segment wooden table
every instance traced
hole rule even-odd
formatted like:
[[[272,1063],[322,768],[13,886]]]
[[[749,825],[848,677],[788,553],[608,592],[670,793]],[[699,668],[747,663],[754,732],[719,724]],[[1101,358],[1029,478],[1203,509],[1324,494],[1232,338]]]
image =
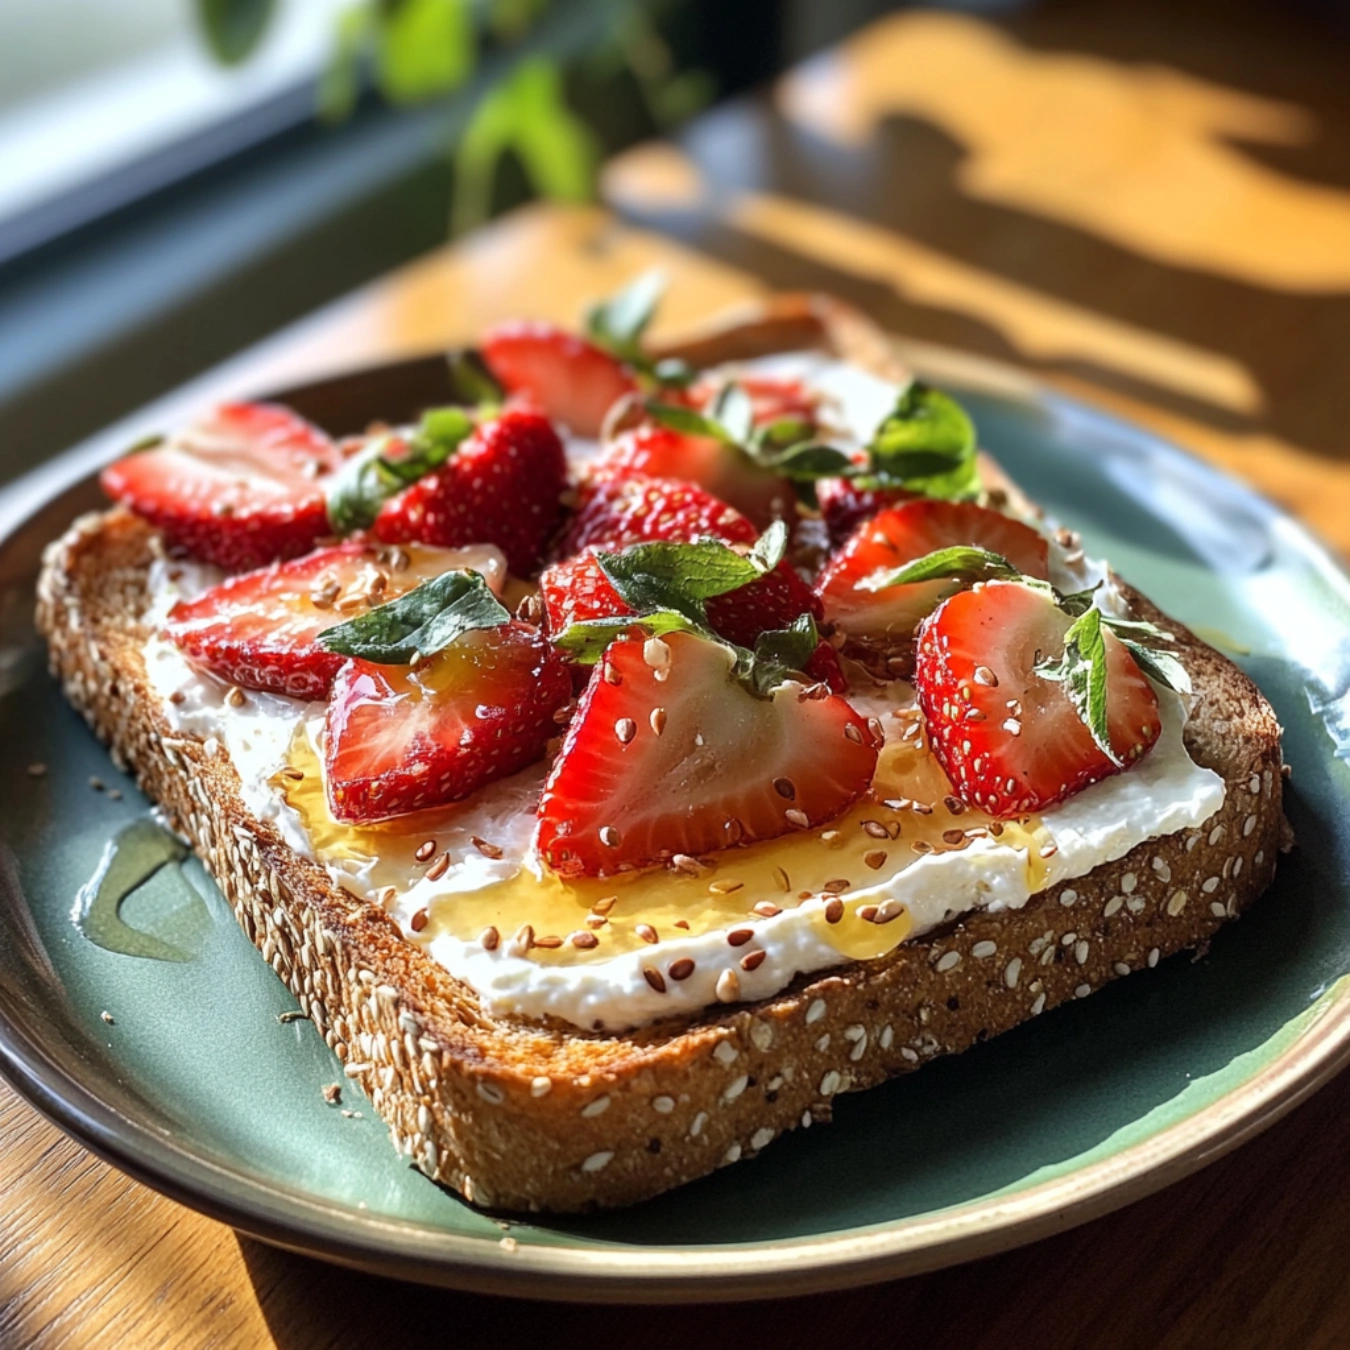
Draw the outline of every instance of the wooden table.
[[[440,346],[508,313],[574,319],[580,303],[656,260],[674,279],[663,323],[673,328],[773,286],[820,286],[845,294],[899,332],[1000,357],[1156,427],[1256,483],[1350,553],[1350,385],[1343,373],[1350,329],[1350,106],[1344,39],[1275,8],[1109,5],[1047,6],[998,28],[966,15],[905,12],[877,25],[761,96],[708,114],[675,143],[638,148],[605,172],[607,208],[528,209],[345,300],[206,379],[201,396],[243,391]],[[155,1195],[73,1145],[0,1084],[0,1344],[310,1345],[466,1342],[673,1346],[754,1339],[765,1345],[927,1345],[1335,1346],[1350,1343],[1350,1180],[1350,1082],[1335,1083],[1255,1142],[1163,1193],[1054,1239],[969,1266],[862,1291],[769,1305],[641,1311],[532,1305],[400,1286],[271,1250]]]

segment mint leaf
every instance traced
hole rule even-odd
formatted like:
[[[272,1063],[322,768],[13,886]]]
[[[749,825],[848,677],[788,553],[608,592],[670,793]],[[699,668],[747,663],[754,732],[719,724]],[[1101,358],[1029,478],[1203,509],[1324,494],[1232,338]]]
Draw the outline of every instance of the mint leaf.
[[[342,536],[372,526],[383,503],[406,487],[444,464],[473,429],[474,423],[469,413],[457,407],[428,410],[401,453],[390,453],[405,442],[391,435],[377,437],[342,466],[330,484],[327,500],[328,517],[334,532]]]
[[[758,636],[753,653],[745,671],[755,691],[765,697],[790,675],[803,672],[821,641],[812,616],[808,613],[799,616],[789,628],[765,631]]]
[[[591,306],[585,315],[584,330],[590,340],[620,359],[644,368],[648,363],[641,346],[642,339],[653,318],[668,285],[668,278],[662,269],[652,269],[641,274],[615,295]]]
[[[706,630],[683,614],[668,610],[658,610],[641,616],[611,616],[574,623],[553,638],[553,642],[579,664],[591,665],[597,662],[611,643],[636,626],[655,636],[676,631],[694,632],[703,635]]]
[[[325,649],[378,664],[405,665],[444,649],[469,630],[495,628],[511,618],[479,572],[463,570],[447,572],[421,584],[411,591],[356,618],[324,631],[318,640]]]
[[[1101,611],[1090,607],[1065,633],[1063,657],[1057,662],[1043,662],[1034,668],[1045,679],[1061,681],[1075,710],[1099,749],[1116,766],[1124,764],[1110,744],[1107,702],[1107,663]]]
[[[788,541],[788,528],[782,520],[776,520],[766,529],[746,556],[746,560],[761,574],[766,574],[776,569],[785,555]]]
[[[1020,580],[1023,575],[1002,555],[979,547],[958,545],[934,551],[903,566],[869,589],[877,589],[941,579],[953,579],[965,582],[974,582],[993,579]]]
[[[634,545],[619,553],[597,553],[597,561],[622,599],[640,615],[656,611],[673,611],[682,614],[698,627],[707,628],[706,601],[755,581],[763,574],[759,565],[716,540],[707,539],[692,543],[658,542]]]
[[[1165,687],[1180,693],[1192,693],[1192,683],[1188,673],[1180,661],[1169,653],[1145,646],[1127,638],[1122,638],[1123,645],[1127,648],[1144,674]],[[1115,630],[1116,621],[1106,619],[1107,626]],[[1170,639],[1171,635],[1161,634]]]
[[[712,438],[729,445],[735,444],[724,426],[713,418],[689,408],[666,403],[656,399],[644,400],[644,409],[656,422],[686,435]]]
[[[950,498],[974,497],[980,489],[976,460],[977,441],[975,427],[963,408],[948,395],[915,380],[901,394],[893,413],[878,426],[869,448],[870,464],[860,476],[867,486],[898,486],[933,497]]]
[[[744,447],[750,442],[754,429],[754,404],[742,386],[734,381],[727,381],[718,391],[713,400],[709,414],[723,429],[725,439],[731,444]]]

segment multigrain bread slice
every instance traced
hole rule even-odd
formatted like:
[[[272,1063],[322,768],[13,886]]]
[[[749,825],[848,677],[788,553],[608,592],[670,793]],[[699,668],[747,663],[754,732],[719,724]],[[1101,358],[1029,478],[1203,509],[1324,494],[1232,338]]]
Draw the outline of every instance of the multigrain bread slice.
[[[354,898],[244,807],[237,772],[219,746],[172,731],[148,682],[142,657],[148,571],[160,541],[139,519],[119,509],[82,518],[48,550],[39,586],[38,620],[66,694],[201,855],[252,939],[389,1125],[396,1147],[424,1172],[479,1204],[506,1209],[567,1211],[635,1202],[757,1153],[785,1130],[830,1118],[833,1099],[970,1046],[1181,949],[1200,945],[1268,887],[1289,832],[1282,813],[1279,727],[1269,705],[1238,668],[1126,588],[1135,612],[1172,632],[1197,693],[1185,740],[1194,759],[1226,780],[1225,805],[1203,828],[1148,842],[1084,878],[1037,895],[1020,911],[974,914],[879,957],[800,979],[774,998],[615,1036],[491,1015],[472,990],[407,941],[382,909]],[[823,301],[792,298],[734,328],[705,336],[682,351],[700,364],[823,344],[873,367],[889,357],[846,312]]]

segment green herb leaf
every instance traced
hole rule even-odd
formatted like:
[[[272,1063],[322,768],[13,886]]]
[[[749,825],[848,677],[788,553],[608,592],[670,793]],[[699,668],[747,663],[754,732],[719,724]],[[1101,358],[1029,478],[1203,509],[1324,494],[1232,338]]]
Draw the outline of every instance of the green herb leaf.
[[[335,533],[343,535],[372,526],[383,503],[411,484],[445,463],[474,428],[471,414],[457,407],[428,410],[402,453],[390,453],[404,442],[394,436],[380,436],[344,463],[330,485],[327,502],[329,520]]]
[[[819,645],[820,639],[812,615],[801,614],[789,628],[765,631],[759,635],[746,672],[757,694],[766,696],[792,674],[801,674]]]
[[[494,628],[508,621],[510,616],[479,573],[465,570],[447,572],[421,584],[411,591],[352,620],[324,631],[318,640],[327,650],[379,664],[404,665],[442,650],[470,630]]]
[[[1110,744],[1107,701],[1107,664],[1101,612],[1091,607],[1065,633],[1063,657],[1057,662],[1042,662],[1035,670],[1044,678],[1062,682],[1078,716],[1089,731],[1096,745],[1114,765],[1124,764]]]
[[[1022,580],[1022,574],[1003,556],[980,547],[958,545],[934,551],[903,566],[869,589],[877,589],[942,579],[953,579],[965,582],[974,582],[993,579],[1008,580]]]
[[[659,385],[681,388],[687,387],[695,381],[698,371],[682,359],[670,357],[661,359],[652,365],[649,372]]]
[[[642,366],[647,362],[640,343],[667,288],[668,278],[662,269],[652,269],[641,274],[617,294],[590,307],[585,316],[584,329],[591,340],[620,359]]]
[[[686,615],[670,610],[657,610],[641,616],[612,616],[575,623],[553,638],[554,643],[579,664],[590,665],[597,662],[611,643],[636,626],[655,636],[676,631],[692,632],[706,635],[702,626],[694,623]]]
[[[342,12],[337,19],[332,53],[320,77],[316,98],[318,112],[322,121],[333,123],[344,121],[354,110],[361,88],[362,65],[373,33],[374,11],[363,5],[353,5]]]
[[[1192,692],[1192,683],[1188,673],[1180,661],[1169,653],[1145,646],[1127,638],[1122,638],[1123,645],[1127,648],[1144,674],[1165,687],[1180,693],[1188,694]],[[1107,626],[1114,629],[1116,622],[1107,619]]]
[[[745,559],[761,574],[767,574],[778,567],[786,553],[788,538],[788,528],[783,520],[776,520],[763,532]]]
[[[712,438],[727,444],[735,444],[724,426],[713,418],[688,408],[666,403],[656,399],[644,400],[645,411],[657,422],[686,435]]]
[[[751,399],[742,386],[734,381],[727,381],[718,391],[713,400],[710,410],[711,417],[724,429],[724,437],[731,445],[744,446],[750,442],[754,427],[754,407]]]
[[[598,553],[597,561],[622,599],[640,615],[660,610],[679,612],[696,625],[707,628],[706,600],[733,591],[758,579],[763,574],[757,563],[715,540],[708,539],[691,543],[657,542],[633,545],[620,553]]]
[[[980,491],[976,459],[976,429],[960,404],[947,395],[915,380],[902,392],[894,412],[880,424],[869,447],[870,465],[860,476],[867,482],[882,486],[900,486],[931,497],[954,498],[972,497]]]

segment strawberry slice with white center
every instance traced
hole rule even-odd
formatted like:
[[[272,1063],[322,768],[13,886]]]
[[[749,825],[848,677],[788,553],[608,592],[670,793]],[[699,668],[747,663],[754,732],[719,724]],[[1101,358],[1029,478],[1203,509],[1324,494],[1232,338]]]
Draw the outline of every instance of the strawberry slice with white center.
[[[103,490],[161,531],[172,550],[235,571],[308,553],[329,531],[323,480],[339,466],[342,455],[328,436],[286,408],[265,404],[224,404],[208,417],[149,449],[131,454],[107,467],[100,476]]]
[[[500,593],[507,572],[501,553],[490,545],[456,551],[413,544],[400,547],[378,547],[352,541],[225,580],[192,601],[179,601],[170,612],[164,632],[195,663],[228,683],[309,700],[325,698],[346,658],[319,645],[321,632],[404,593],[426,580],[453,569],[471,569],[482,574],[493,592]]]
[[[560,423],[578,437],[593,438],[598,436],[607,413],[619,399],[637,389],[630,368],[590,342],[544,321],[513,321],[490,328],[481,341],[481,354],[493,377],[511,394],[522,397],[550,419]]]
[[[935,754],[962,800],[997,817],[1009,818],[1039,811],[1136,762],[1154,745],[1161,729],[1157,697],[1129,650],[1103,625],[1108,742],[1117,762],[1104,753],[1079,715],[1063,680],[1046,679],[1036,668],[1061,660],[1073,618],[1058,606],[1049,590],[1014,582],[983,582],[946,600],[921,626],[914,680]]]
[[[638,633],[610,645],[586,690],[543,794],[539,810],[538,848],[547,865],[562,876],[603,876],[664,861],[677,853],[695,855],[822,825],[848,808],[871,785],[881,738],[842,697],[828,693],[804,698],[802,685],[787,681],[764,698],[751,693],[733,675],[733,655],[725,646],[687,632],[647,639]]]
[[[344,666],[336,679],[326,721],[324,762],[328,802],[335,820],[351,823],[371,822],[463,799],[489,783],[513,773],[540,758],[557,728],[553,715],[571,696],[571,676],[563,660],[538,630],[517,620],[496,627],[471,630],[416,666],[391,666],[353,660]]]
[[[969,503],[919,498],[884,511],[860,525],[818,578],[816,588],[826,619],[851,638],[867,646],[885,650],[909,642],[919,621],[966,583],[952,577],[889,586],[882,584],[902,566],[939,550],[958,545],[975,546],[1003,557],[1027,577],[1047,578],[1047,541],[1033,529],[996,511]]]

